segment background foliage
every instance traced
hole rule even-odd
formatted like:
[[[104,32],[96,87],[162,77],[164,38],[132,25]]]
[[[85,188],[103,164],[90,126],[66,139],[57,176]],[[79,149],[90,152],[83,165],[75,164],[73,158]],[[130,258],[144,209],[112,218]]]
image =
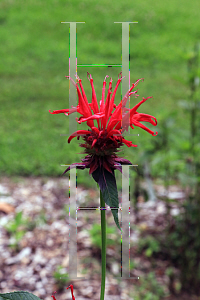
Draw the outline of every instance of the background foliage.
[[[0,5],[0,38],[1,42],[0,53],[0,83],[1,87],[0,96],[1,109],[0,114],[1,122],[0,133],[1,137],[0,144],[0,175],[15,175],[36,176],[40,175],[59,176],[64,171],[60,164],[69,164],[80,160],[82,156],[78,143],[75,139],[68,145],[66,136],[59,136],[65,133],[68,126],[68,118],[64,115],[50,115],[48,110],[68,108],[69,81],[64,77],[69,73],[68,59],[69,55],[69,25],[59,23],[63,21],[85,21],[86,23],[77,25],[77,51],[78,63],[121,63],[121,25],[113,22],[126,21],[138,21],[139,23],[130,25],[130,58],[131,82],[143,77],[145,80],[138,85],[140,98],[131,98],[131,108],[144,97],[154,96],[141,106],[138,111],[154,115],[158,121],[158,127],[148,125],[150,129],[158,131],[158,137],[153,137],[145,131],[136,127],[132,133],[141,135],[137,137],[126,137],[139,146],[130,150],[124,145],[124,152],[129,158],[133,164],[141,164],[141,154],[162,138],[163,132],[161,127],[162,121],[174,115],[174,125],[169,129],[174,138],[169,143],[173,172],[182,169],[182,150],[189,148],[188,141],[189,120],[186,111],[178,106],[178,100],[188,98],[186,57],[193,49],[193,44],[200,38],[199,25],[199,12],[197,8],[199,4],[197,0],[191,2],[188,9],[188,1],[171,1],[166,2],[154,1],[137,2],[125,1],[115,1],[114,5],[108,5],[106,1],[83,1],[78,4],[71,1],[56,0],[42,1],[9,1],[1,0]],[[91,73],[93,77],[98,100],[100,100],[103,79],[106,74],[113,77],[113,85],[117,80],[117,76],[121,68],[84,68],[78,67],[79,77],[83,79],[83,84],[89,101],[91,97],[91,88],[86,76],[87,71]],[[158,176],[162,174],[162,165],[165,154],[165,148],[162,156],[155,156],[152,168],[153,175]],[[87,186],[88,182],[80,171],[80,182]],[[119,103],[121,92],[119,88],[115,102]],[[153,155],[158,150],[156,145]],[[83,128],[82,123],[78,128]],[[179,143],[182,136],[183,141]]]

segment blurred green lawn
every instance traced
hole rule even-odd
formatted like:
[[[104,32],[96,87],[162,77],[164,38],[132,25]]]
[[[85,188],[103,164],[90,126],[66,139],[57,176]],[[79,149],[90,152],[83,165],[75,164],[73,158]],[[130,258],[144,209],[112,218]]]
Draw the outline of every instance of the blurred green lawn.
[[[121,24],[113,24],[122,21],[138,21],[139,23],[130,25],[130,57],[131,83],[142,77],[146,80],[138,85],[140,98],[131,98],[131,106],[135,106],[143,97],[154,96],[140,107],[138,111],[155,116],[158,121],[158,127],[147,124],[150,129],[159,132],[159,121],[175,113],[175,126],[186,140],[189,122],[185,113],[178,105],[179,100],[188,98],[186,55],[200,38],[200,5],[198,0],[194,0],[189,3],[185,0],[155,1],[114,1],[109,3],[104,0],[79,2],[58,0],[30,0],[24,1],[0,0],[0,102],[1,106],[0,113],[1,124],[0,129],[0,175],[47,176],[60,176],[65,169],[59,165],[80,162],[83,155],[77,153],[83,152],[75,138],[68,145],[66,137],[59,134],[65,134],[68,128],[68,118],[64,114],[56,115],[49,114],[49,110],[69,108],[69,83],[65,76],[69,74],[69,25],[59,23],[63,21],[83,21],[87,23],[77,25],[77,50],[78,64],[94,63],[121,64]],[[89,101],[91,101],[91,90],[87,75],[87,71],[92,74],[98,100],[100,100],[103,80],[106,74],[113,77],[113,85],[117,82],[118,74],[121,68],[84,68],[78,67],[78,74],[82,81]],[[142,152],[150,147],[156,137],[139,128],[135,128],[131,133],[140,134],[139,137],[126,137],[139,147],[130,149],[124,145],[124,154],[134,164],[140,163],[140,157]],[[88,178],[83,174],[79,181],[87,184]],[[119,103],[121,90],[119,89],[116,102]],[[88,128],[81,124],[77,129]]]

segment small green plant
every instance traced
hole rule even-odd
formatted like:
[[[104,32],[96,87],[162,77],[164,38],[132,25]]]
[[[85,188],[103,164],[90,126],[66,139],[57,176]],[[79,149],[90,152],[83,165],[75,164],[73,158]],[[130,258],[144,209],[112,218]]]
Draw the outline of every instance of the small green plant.
[[[63,289],[69,281],[70,280],[69,277],[68,273],[65,273],[65,271],[61,265],[60,265],[56,267],[58,268],[57,269],[54,273],[53,276],[55,280],[55,282],[57,286],[59,291],[62,291]]]
[[[151,257],[154,253],[156,253],[160,251],[160,242],[152,236],[148,235],[148,236],[139,240],[138,249],[139,252],[145,249],[145,254],[147,257]]]
[[[101,225],[99,224],[93,224],[92,228],[89,232],[92,243],[92,244],[100,249],[101,249]],[[110,227],[106,227],[107,244],[108,248],[110,246],[116,245],[114,244],[119,243],[117,239],[117,235],[116,228],[113,226],[108,226]]]
[[[24,219],[22,216],[22,211],[16,214],[13,221],[11,221],[6,225],[4,227],[10,235],[11,237],[11,241],[9,245],[10,247],[16,251],[19,251],[20,248],[19,245],[20,240],[22,239],[27,230],[28,229],[33,227],[33,224],[28,220],[30,219]]]
[[[160,300],[162,296],[163,297],[167,296],[166,293],[161,285],[157,282],[154,272],[150,272],[144,279],[144,277],[140,277],[140,286],[138,287],[136,287],[136,297],[133,299],[138,300]]]

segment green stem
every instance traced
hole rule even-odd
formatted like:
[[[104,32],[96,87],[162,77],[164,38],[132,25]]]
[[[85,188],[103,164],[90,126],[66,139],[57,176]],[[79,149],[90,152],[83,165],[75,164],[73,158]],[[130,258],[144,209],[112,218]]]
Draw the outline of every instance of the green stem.
[[[101,293],[100,300],[104,300],[105,287],[106,269],[106,219],[105,210],[101,210],[101,246],[102,244],[101,253],[101,265],[102,269],[101,280]],[[100,191],[100,208],[105,207],[105,202],[104,202],[101,190]]]

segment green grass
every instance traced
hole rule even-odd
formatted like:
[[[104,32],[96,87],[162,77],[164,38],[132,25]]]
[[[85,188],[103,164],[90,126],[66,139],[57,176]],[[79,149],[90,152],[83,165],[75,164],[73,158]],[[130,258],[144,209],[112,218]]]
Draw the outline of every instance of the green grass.
[[[65,170],[59,164],[68,164],[79,161],[84,156],[76,153],[82,152],[75,138],[69,145],[66,136],[59,136],[65,133],[68,127],[68,121],[66,115],[50,115],[48,110],[68,108],[69,83],[65,76],[69,74],[69,25],[59,23],[63,21],[85,21],[86,23],[77,25],[77,51],[78,63],[121,63],[121,24],[113,24],[122,21],[138,21],[139,23],[130,25],[131,83],[142,77],[146,80],[138,85],[140,98],[131,98],[131,107],[144,97],[154,96],[141,106],[138,111],[155,116],[158,120],[157,128],[147,124],[150,129],[159,131],[159,121],[170,116],[172,112],[177,112],[175,119],[175,127],[182,130],[183,139],[189,127],[189,121],[186,114],[178,105],[178,100],[188,98],[187,73],[185,54],[193,49],[194,43],[200,39],[200,24],[198,8],[199,0],[194,0],[188,6],[188,1],[171,0],[166,2],[156,1],[116,1],[109,5],[106,1],[85,1],[79,2],[55,0],[41,1],[42,0],[14,1],[0,0],[0,39],[1,43],[0,52],[0,102],[1,106],[0,115],[1,124],[0,129],[0,151],[1,155],[0,166],[0,174],[11,176],[19,175],[30,176],[58,176]],[[102,83],[106,74],[112,76],[114,85],[121,68],[77,68],[89,101],[91,94],[90,85],[86,75],[88,71],[93,75],[98,100],[100,99]],[[129,149],[124,145],[124,152],[134,164],[140,162],[141,152],[148,148],[156,138],[139,128],[135,128],[134,133],[139,133],[141,137],[126,137],[134,142],[139,148]],[[120,90],[118,91],[116,103],[120,101]],[[82,177],[81,181],[87,183],[88,180]],[[78,125],[78,129],[86,127]]]

